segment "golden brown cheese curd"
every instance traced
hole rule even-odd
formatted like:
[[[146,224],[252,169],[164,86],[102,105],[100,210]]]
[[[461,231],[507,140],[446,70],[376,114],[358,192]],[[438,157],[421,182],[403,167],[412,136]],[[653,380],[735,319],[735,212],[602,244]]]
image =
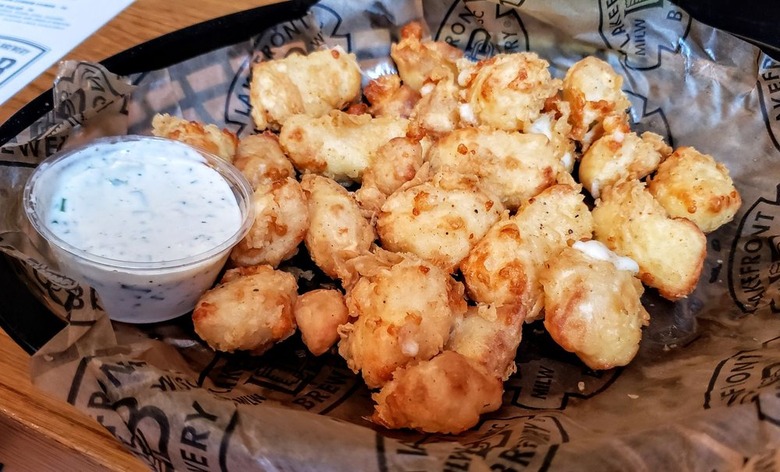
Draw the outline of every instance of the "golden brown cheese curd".
[[[741,197],[734,185],[727,168],[722,164],[715,161],[710,155],[704,154],[691,147],[681,147],[674,152],[659,168],[648,184],[648,189],[671,216],[690,219],[704,232],[711,232],[733,219],[741,204]]]
[[[427,82],[421,90],[421,98],[415,105],[410,116],[409,134],[419,139],[425,136],[437,137],[453,130],[460,126],[461,122],[459,109],[460,105],[459,98],[460,89],[453,79],[443,79]]]
[[[698,281],[706,254],[706,238],[700,229],[687,219],[669,217],[664,209],[639,180],[630,180],[604,189],[593,212],[595,238],[620,255],[629,257],[639,264],[640,278],[646,285],[656,288],[663,297],[674,300],[687,296],[693,291]]]
[[[395,74],[387,74],[379,77],[369,82],[362,92],[370,105],[368,111],[374,116],[388,116],[405,118],[409,118],[416,104],[421,97],[420,93],[405,84],[402,84],[399,76]]]
[[[388,261],[378,260],[373,266],[363,263],[359,280],[347,291],[346,300],[350,315],[355,321],[344,325],[340,328],[341,340],[339,344],[339,352],[354,372],[361,372],[368,388],[380,387],[391,379],[395,370],[410,363],[430,359],[441,351],[447,341],[454,318],[463,314],[466,308],[462,285],[445,272],[434,265],[411,255],[387,254]]]
[[[255,189],[262,184],[268,184],[274,181],[291,177],[295,178],[295,171],[292,164],[281,149],[276,135],[268,132],[250,135],[240,138],[237,148],[235,158],[233,162],[234,166],[240,170]]]
[[[391,381],[372,397],[376,403],[372,421],[388,428],[410,428],[429,433],[458,434],[476,425],[481,414],[497,410],[501,406],[503,391],[501,379],[488,374],[475,362],[455,352],[446,351],[430,360],[418,363],[398,370]]]
[[[619,270],[612,262],[594,258],[577,249],[567,247],[554,257],[550,258],[541,272],[540,279],[544,289],[545,327],[552,338],[564,349],[575,354],[591,369],[607,369],[627,365],[637,354],[642,334],[642,327],[649,323],[649,315],[639,301],[644,290],[640,281],[629,270]]]
[[[379,148],[393,138],[406,136],[407,120],[395,117],[379,117],[375,118],[368,114],[353,115],[339,111],[334,111],[329,114],[316,118],[305,115],[296,115],[289,118],[280,132],[280,143],[282,148],[298,170],[304,173],[317,173],[341,182],[361,181],[363,172],[371,163],[375,154]]]
[[[572,173],[577,157],[575,142],[570,137],[572,126],[569,122],[569,106],[567,102],[560,100],[551,100],[547,102],[551,109],[544,111],[537,119],[527,124],[523,128],[523,132],[530,134],[542,134],[548,138],[553,148],[555,158],[559,161],[566,172]]]
[[[550,76],[549,63],[534,53],[522,52],[511,54],[499,54],[490,58],[474,63],[464,59],[458,62],[459,69],[458,84],[464,88],[461,118],[464,124],[477,125],[484,125],[503,130],[521,130],[538,118],[547,100],[555,96],[561,88],[561,81]]]
[[[512,306],[497,307],[492,305],[479,304],[475,306],[470,306],[466,314],[462,317],[456,318],[450,337],[445,349],[454,351],[476,362],[494,377],[506,380],[516,372],[515,356],[522,337],[522,329],[524,318],[522,311]]]
[[[605,118],[611,115],[622,115],[630,106],[630,102],[622,90],[623,77],[615,72],[613,68],[606,62],[594,56],[588,56],[573,64],[567,71],[563,80],[563,97],[570,105],[570,121],[572,125],[572,137],[579,141],[583,141],[589,131],[603,122]]]
[[[376,228],[383,248],[398,252],[411,252],[447,271],[453,271],[474,246],[500,217],[504,210],[499,200],[481,191],[474,179],[459,174],[436,174],[431,180],[397,191],[388,198],[382,207],[376,223]]]
[[[295,178],[286,178],[257,186],[253,196],[254,221],[248,233],[233,249],[230,254],[230,258],[237,266],[248,266],[266,264],[276,267],[283,261],[288,259],[297,253],[298,246],[303,241],[309,227],[309,215],[306,197],[300,184]]]
[[[417,140],[405,137],[399,137],[392,139],[378,149],[372,161],[363,174],[361,187],[356,191],[355,195],[362,208],[372,213],[378,212],[387,197],[416,176],[423,163],[423,149],[421,143]]]
[[[195,332],[215,350],[230,352],[238,350],[246,350],[258,355],[264,352],[276,343],[285,339],[294,333],[296,327],[293,315],[293,305],[297,297],[297,283],[294,275],[274,269],[269,265],[229,269],[216,287],[208,291],[199,299],[192,316]]]
[[[299,114],[304,114],[311,117],[319,117],[335,109],[341,109],[361,98],[361,72],[354,54],[348,54],[339,45],[331,49],[311,52],[307,55],[293,54],[284,58],[256,63],[252,67],[250,89],[251,115],[256,129],[261,131],[266,129],[279,130],[289,117]]]
[[[651,132],[645,132],[640,136],[630,130],[627,124],[605,134],[593,143],[584,154],[581,160],[579,170],[579,179],[582,184],[591,194],[595,198],[599,197],[601,189],[626,179],[642,179],[654,171],[658,166],[672,151],[670,147],[663,142],[661,136]]]
[[[392,44],[390,54],[398,70],[399,75],[405,85],[418,92],[422,89],[426,82],[431,80],[435,82],[447,77],[455,77],[457,70],[456,61],[463,56],[463,51],[444,42],[438,41],[422,40],[423,34],[422,25],[418,22],[411,22],[403,27],[400,32],[401,40]]]
[[[332,179],[313,174],[302,176],[301,185],[306,195],[309,212],[309,228],[305,235],[304,242],[314,263],[329,277],[341,279],[345,284],[350,282],[354,275],[353,271],[346,263],[351,259],[368,251],[376,237],[373,226],[363,216],[353,195]]]
[[[180,141],[218,156],[227,161],[232,162],[236,153],[238,138],[234,133],[211,124],[205,124],[195,121],[190,121],[167,114],[156,114],[152,121],[152,132],[154,136]]]
[[[491,227],[486,236],[479,241],[460,266],[469,295],[474,301],[499,306],[518,306],[528,322],[534,320],[541,314],[543,303],[541,286],[538,279],[540,269],[545,262],[564,247],[581,239],[590,239],[593,228],[593,221],[579,188],[567,185],[554,185],[532,199],[511,218],[500,222]]]
[[[478,128],[470,127],[456,130],[443,136],[434,143],[428,152],[427,157],[433,171],[454,172],[466,175],[477,176],[482,187],[499,198],[504,206],[511,210],[517,209],[521,204],[555,183],[557,178],[566,172],[549,141],[544,135],[504,131],[482,127]]]
[[[304,293],[298,297],[293,307],[293,313],[303,341],[309,351],[316,356],[320,355],[328,351],[339,339],[339,326],[346,323],[349,318],[349,313],[342,293],[335,289],[317,289]]]

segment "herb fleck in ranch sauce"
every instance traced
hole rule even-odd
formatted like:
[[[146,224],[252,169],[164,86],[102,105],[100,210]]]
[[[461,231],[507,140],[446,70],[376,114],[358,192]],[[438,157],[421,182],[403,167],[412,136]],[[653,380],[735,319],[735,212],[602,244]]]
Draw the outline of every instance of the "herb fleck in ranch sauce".
[[[75,247],[98,256],[132,262],[170,261],[202,253],[230,238],[241,226],[242,219],[235,197],[226,181],[215,170],[179,155],[174,158],[164,146],[145,145],[145,150],[101,146],[81,151],[79,156],[49,180],[52,192],[51,204],[46,213],[46,223],[54,234]],[[194,150],[182,149],[193,153],[196,160],[201,158]]]
[[[132,136],[124,138],[111,138],[57,157],[38,167],[28,183],[25,199],[26,209],[35,227],[50,243],[61,270],[95,289],[106,312],[114,320],[137,323],[164,321],[191,311],[200,295],[213,284],[227,258],[229,251],[247,232],[252,221],[252,188],[238,170],[213,156],[207,156],[184,144],[157,138]]]

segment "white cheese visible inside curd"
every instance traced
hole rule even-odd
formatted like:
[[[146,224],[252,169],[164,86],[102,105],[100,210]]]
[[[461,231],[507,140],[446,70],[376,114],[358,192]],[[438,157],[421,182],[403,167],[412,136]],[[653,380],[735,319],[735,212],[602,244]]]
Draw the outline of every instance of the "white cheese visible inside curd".
[[[625,270],[630,272],[635,275],[639,272],[639,266],[634,260],[628,257],[618,255],[602,243],[594,239],[589,241],[577,241],[571,246],[574,248],[594,259],[611,262],[618,270]]]

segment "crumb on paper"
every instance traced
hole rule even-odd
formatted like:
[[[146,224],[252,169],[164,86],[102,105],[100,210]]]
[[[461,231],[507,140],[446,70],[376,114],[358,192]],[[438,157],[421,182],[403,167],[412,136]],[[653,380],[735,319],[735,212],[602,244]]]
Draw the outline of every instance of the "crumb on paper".
[[[627,394],[628,397],[633,400],[634,399],[638,399],[639,397],[639,395],[633,394]]]
[[[585,390],[585,383],[583,381],[579,381],[577,385],[579,391],[581,392]]]

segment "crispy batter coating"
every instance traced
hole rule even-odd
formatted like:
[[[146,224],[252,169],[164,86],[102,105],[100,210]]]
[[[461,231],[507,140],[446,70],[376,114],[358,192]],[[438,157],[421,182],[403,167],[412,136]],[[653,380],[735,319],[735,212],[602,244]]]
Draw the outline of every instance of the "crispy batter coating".
[[[240,139],[233,164],[240,170],[255,189],[262,184],[268,184],[274,181],[291,177],[295,177],[295,171],[292,164],[281,149],[277,136],[269,131],[264,133],[249,135]]]
[[[563,98],[569,103],[571,108],[570,121],[572,125],[572,135],[574,139],[582,141],[590,129],[602,122],[607,116],[615,114],[622,115],[630,106],[630,102],[622,90],[623,78],[606,62],[594,56],[588,56],[574,64],[568,69],[563,80]]]
[[[523,127],[523,132],[530,133],[542,134],[548,138],[554,150],[554,154],[566,171],[566,172],[571,173],[577,158],[574,141],[570,137],[572,128],[569,122],[569,106],[567,102],[556,99],[554,100],[548,100],[543,113],[535,120]]]
[[[511,54],[499,54],[487,59],[474,63],[464,59],[458,62],[459,69],[458,84],[465,88],[463,98],[470,110],[460,115],[466,123],[470,122],[465,116],[474,115],[472,125],[484,125],[503,130],[521,130],[539,117],[546,101],[557,94],[561,87],[561,81],[550,76],[549,63],[534,53],[522,52]]]
[[[285,339],[294,333],[296,327],[292,309],[297,296],[297,283],[295,277],[288,273],[276,270],[269,265],[238,268],[226,271],[219,285],[208,291],[199,299],[192,316],[195,332],[215,350],[230,352],[238,350],[246,350],[256,354],[262,354],[274,344]]]
[[[394,378],[380,392],[373,395],[376,406],[372,418],[374,422],[389,428],[410,428],[430,433],[446,433],[457,434],[476,425],[481,414],[497,410],[501,406],[503,390],[501,380],[487,373],[475,362],[455,352],[446,351],[428,361],[421,362],[399,370],[394,374]]]
[[[544,290],[545,319],[544,324],[551,337],[564,349],[575,354],[591,369],[608,369],[629,364],[638,351],[643,327],[649,323],[649,315],[641,304],[640,298],[644,290],[640,281],[629,271],[617,269],[612,262],[593,258],[576,249],[567,247],[546,263],[540,277]]]
[[[420,91],[426,82],[431,79],[435,81],[445,77],[454,77],[457,73],[456,61],[463,57],[463,51],[441,41],[422,40],[422,25],[418,22],[411,22],[403,27],[400,32],[401,38],[399,42],[392,44],[390,54],[395,63],[404,85],[416,91]]]
[[[407,182],[414,178],[423,163],[423,152],[421,143],[414,139],[402,137],[392,139],[378,149],[371,164],[367,167],[363,175],[361,188],[356,191],[355,195],[362,208],[374,213],[378,212],[387,197]]]
[[[479,304],[475,306],[470,306],[464,316],[456,319],[448,342],[445,349],[457,352],[476,362],[492,376],[506,380],[516,372],[516,365],[514,361],[522,336],[522,327],[525,315],[519,309],[509,306],[496,307],[492,305]]]
[[[339,111],[334,111],[329,114],[315,118],[305,115],[296,115],[289,118],[280,132],[280,144],[297,169],[302,172],[320,174],[341,182],[353,181],[360,182],[364,171],[370,165],[378,148],[393,138],[406,136],[407,120],[396,117],[379,117],[375,118],[368,114],[353,115]]]
[[[479,241],[460,266],[469,295],[475,301],[500,307],[505,306],[520,308],[527,321],[536,320],[543,306],[542,291],[538,276],[543,264],[563,248],[576,241],[590,238],[593,230],[593,221],[590,213],[583,201],[584,197],[577,187],[558,184],[547,189],[520,208],[516,215],[491,227],[486,236]]]
[[[696,287],[706,254],[706,238],[700,229],[689,220],[669,217],[664,209],[653,197],[641,181],[629,180],[604,189],[593,213],[595,238],[619,254],[632,258],[639,264],[641,280],[647,285],[656,288],[663,297],[674,300],[687,296]]]
[[[251,115],[257,130],[273,129],[278,131],[288,118],[297,114],[304,114],[313,117],[319,117],[334,109],[341,109],[361,97],[361,72],[354,54],[348,54],[339,45],[331,49],[312,52],[307,55],[294,54],[281,59],[260,62],[253,65],[250,86]]]
[[[363,92],[370,106],[369,111],[373,116],[391,116],[396,117],[409,118],[415,105],[419,100],[421,96],[419,92],[405,84],[401,84],[401,80],[399,76],[395,74],[388,74],[377,78],[369,82],[364,89]]]
[[[298,297],[293,307],[293,313],[304,343],[311,353],[318,356],[328,351],[339,339],[338,327],[348,321],[349,313],[342,293],[335,289],[318,289],[304,293]]]
[[[382,207],[376,223],[377,232],[384,248],[395,252],[411,252],[447,271],[452,271],[500,217],[504,210],[499,200],[485,193],[479,188],[475,179],[457,174],[435,174],[432,180],[397,191],[388,198]]]
[[[630,130],[628,124],[624,123],[604,134],[589,147],[582,157],[579,169],[579,178],[581,183],[591,194],[595,198],[599,197],[601,189],[627,179],[642,179],[654,171],[658,166],[671,152],[671,148],[663,142],[662,137],[652,132],[644,132],[641,137]]]
[[[555,183],[558,176],[566,173],[549,141],[544,135],[502,131],[483,127],[478,128],[470,127],[456,130],[443,136],[433,144],[428,152],[427,158],[433,171],[453,171],[461,174],[477,176],[482,187],[499,198],[504,206],[511,210],[517,209],[521,204]]]
[[[218,156],[231,163],[235,155],[239,139],[234,133],[211,124],[205,124],[195,121],[190,121],[167,114],[156,114],[152,121],[152,135],[180,141]]]
[[[353,279],[354,273],[345,262],[355,257],[367,252],[376,238],[374,228],[362,215],[354,196],[334,180],[314,174],[306,174],[301,181],[301,185],[307,197],[310,225],[304,239],[307,248],[315,264],[329,277],[341,279],[346,285]]]
[[[421,98],[414,106],[410,118],[409,134],[418,138],[426,136],[437,137],[458,128],[461,122],[459,97],[460,89],[452,78],[448,78],[435,81],[428,81],[421,90]]]
[[[717,162],[709,155],[701,153],[692,147],[680,147],[658,169],[657,173],[648,184],[648,189],[672,217],[680,217],[690,219],[704,232],[711,232],[733,219],[741,204],[741,197],[734,185],[727,168],[722,164]]]
[[[434,265],[411,255],[391,254],[382,251],[373,260],[363,261],[360,268],[361,276],[351,289],[347,290],[346,301],[351,316],[357,318],[354,322],[345,324],[340,328],[341,340],[339,344],[339,352],[354,372],[361,371],[366,384],[370,388],[380,387],[392,378],[393,371],[412,362],[430,359],[441,351],[447,341],[454,318],[463,314],[466,308],[462,285],[445,272]]]
[[[298,181],[292,177],[259,185],[253,195],[254,210],[255,218],[249,232],[233,249],[230,254],[230,258],[237,266],[248,266],[266,264],[276,267],[283,261],[296,254],[299,244],[303,241],[309,226],[309,215],[306,197]]]

